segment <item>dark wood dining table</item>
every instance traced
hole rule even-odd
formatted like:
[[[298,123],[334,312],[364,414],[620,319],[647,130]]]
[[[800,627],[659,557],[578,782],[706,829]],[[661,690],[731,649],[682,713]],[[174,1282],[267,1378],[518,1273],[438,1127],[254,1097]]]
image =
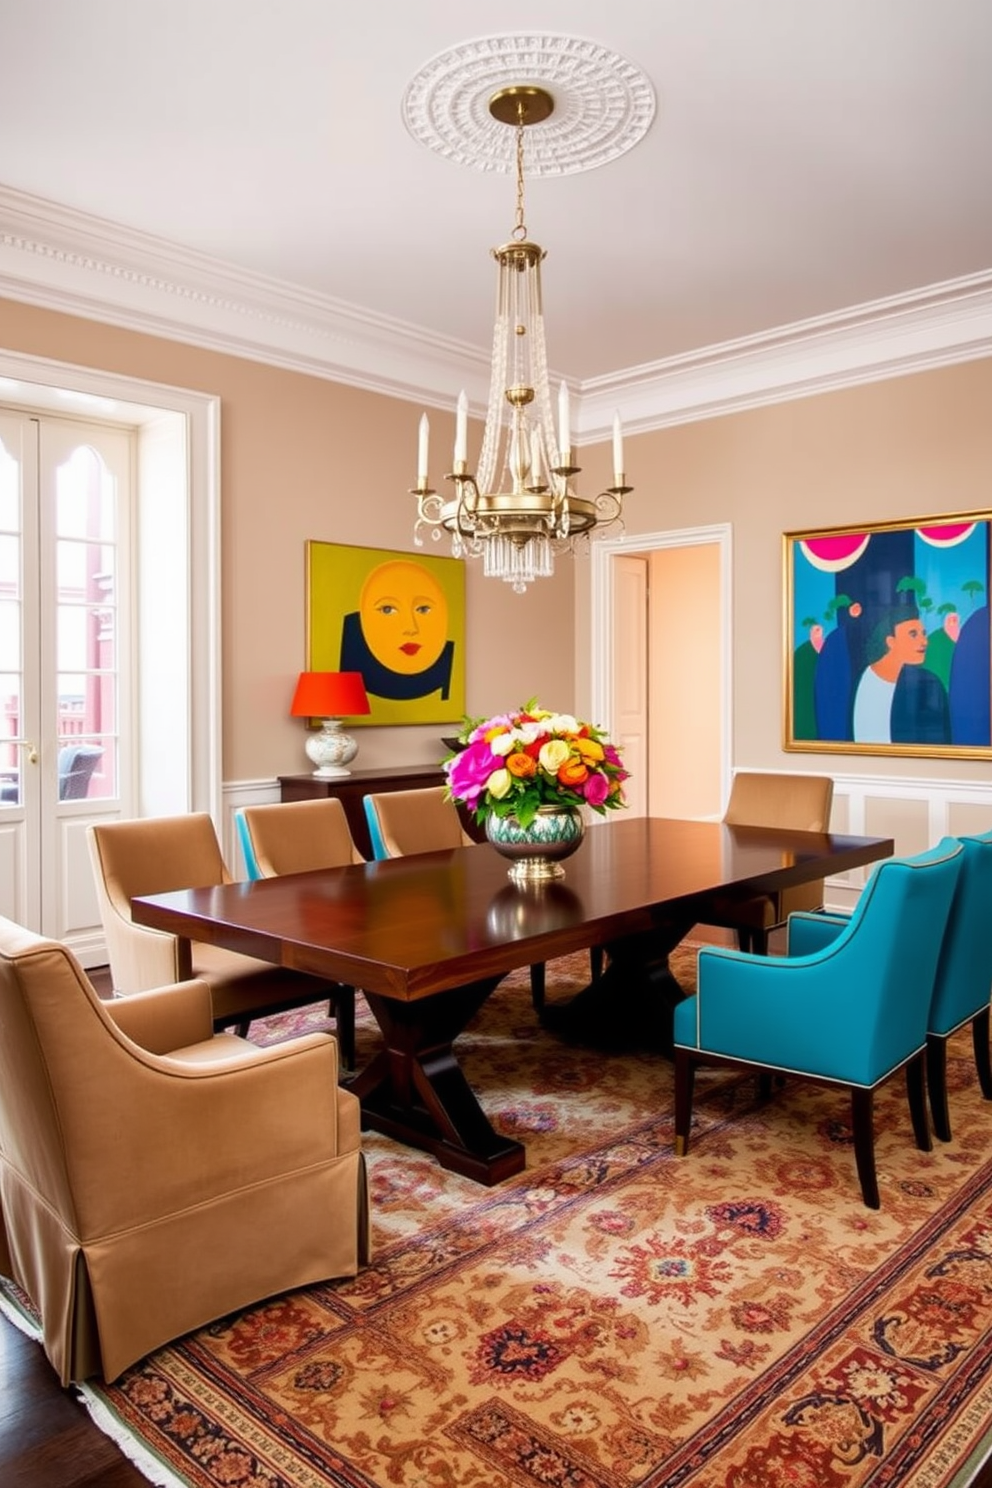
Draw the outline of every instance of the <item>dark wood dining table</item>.
[[[135,898],[131,911],[136,922],[361,988],[381,1030],[384,1047],[349,1083],[362,1102],[363,1124],[434,1154],[442,1165],[488,1185],[523,1170],[526,1153],[521,1143],[495,1132],[459,1065],[454,1042],[507,972],[597,945],[631,966],[644,956],[662,976],[629,979],[633,992],[621,1008],[614,1001],[595,1016],[637,1018],[637,1004],[657,995],[669,952],[705,915],[707,896],[735,887],[772,890],[861,867],[893,853],[892,839],[739,827],[713,822],[652,818],[613,818],[589,828],[577,853],[566,861],[564,879],[521,889],[508,879],[506,862],[487,844],[315,872]],[[585,993],[583,1025],[596,990]]]

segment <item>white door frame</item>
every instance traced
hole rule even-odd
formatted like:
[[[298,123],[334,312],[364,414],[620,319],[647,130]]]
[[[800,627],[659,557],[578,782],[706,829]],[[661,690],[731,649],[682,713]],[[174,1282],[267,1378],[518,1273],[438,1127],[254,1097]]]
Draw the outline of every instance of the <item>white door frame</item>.
[[[720,597],[721,610],[719,631],[722,657],[720,694],[721,752],[721,800],[728,797],[733,762],[732,529],[728,523],[711,526],[625,536],[618,539],[597,539],[591,543],[591,562],[590,639],[592,716],[609,730],[614,728],[613,707],[612,663],[614,640],[614,556],[622,554],[640,554],[655,550],[712,544],[719,547]]]
[[[163,412],[181,415],[186,431],[187,606],[188,610],[184,733],[188,754],[183,801],[175,801],[174,810],[206,811],[219,823],[222,798],[221,618],[220,591],[220,398],[211,395],[66,363],[0,350],[0,378],[18,386],[0,387],[10,403],[60,409],[63,413],[85,413],[87,398],[133,405],[133,423],[155,422]],[[78,403],[55,402],[55,389],[79,396]],[[94,404],[90,410],[101,420],[113,421],[115,415]]]

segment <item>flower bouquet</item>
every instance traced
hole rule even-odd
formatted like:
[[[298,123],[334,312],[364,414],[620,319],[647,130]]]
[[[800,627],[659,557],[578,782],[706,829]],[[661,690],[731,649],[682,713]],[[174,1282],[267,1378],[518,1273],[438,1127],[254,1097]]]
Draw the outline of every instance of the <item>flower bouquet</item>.
[[[459,748],[443,762],[450,799],[464,804],[481,824],[493,816],[514,816],[522,829],[530,827],[541,807],[572,808],[587,806],[601,815],[625,805],[622,783],[628,776],[617,750],[597,727],[578,721],[574,716],[542,709],[533,700],[517,711],[483,720],[467,720],[458,736]]]

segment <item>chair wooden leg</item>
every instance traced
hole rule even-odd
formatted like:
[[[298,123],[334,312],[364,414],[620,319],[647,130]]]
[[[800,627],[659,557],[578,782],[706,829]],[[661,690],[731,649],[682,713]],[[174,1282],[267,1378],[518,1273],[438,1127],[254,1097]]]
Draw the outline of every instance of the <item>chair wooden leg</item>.
[[[929,1034],[927,1038],[926,1060],[927,1064],[927,1082],[930,1108],[935,1132],[939,1140],[946,1142],[951,1140],[951,1133],[946,1078],[946,1040],[942,1035]]]
[[[907,1092],[916,1144],[919,1150],[926,1151],[933,1150],[927,1111],[926,1090],[926,1051],[922,1050],[906,1064],[906,1078]]]
[[[338,1044],[342,1068],[350,1072],[354,1071],[356,1054],[355,1043],[355,989],[342,983],[336,991],[330,1002],[331,1010],[335,1019]]]
[[[770,1071],[761,1071],[757,1078],[758,1095],[760,1100],[765,1101],[770,1099],[772,1092],[772,1075]]]
[[[874,1152],[873,1109],[873,1090],[860,1087],[852,1087],[852,1126],[857,1170],[861,1186],[863,1200],[866,1206],[875,1209],[880,1207]]]
[[[746,953],[752,951],[752,931],[747,928],[741,927],[736,930],[737,948],[738,950]]]
[[[977,1013],[972,1021],[972,1035],[975,1058],[982,1094],[985,1099],[992,1100],[992,1061],[990,1055],[990,1007],[986,1006]]]
[[[535,1011],[539,1016],[545,1005],[546,969],[544,963],[531,965],[530,972],[532,1004]]]
[[[751,932],[751,942],[750,949],[753,954],[768,955],[768,932],[763,929],[758,929]]]
[[[695,1064],[687,1050],[677,1047],[674,1051],[675,1142],[675,1154],[680,1157],[686,1155],[688,1151],[691,1122]]]
[[[603,946],[594,946],[590,948],[590,963],[591,977],[593,981],[597,981],[602,974],[605,962],[605,954]]]
[[[235,1025],[235,1031],[237,1035],[242,1038],[247,1038],[250,1026],[250,1020],[242,1020]]]

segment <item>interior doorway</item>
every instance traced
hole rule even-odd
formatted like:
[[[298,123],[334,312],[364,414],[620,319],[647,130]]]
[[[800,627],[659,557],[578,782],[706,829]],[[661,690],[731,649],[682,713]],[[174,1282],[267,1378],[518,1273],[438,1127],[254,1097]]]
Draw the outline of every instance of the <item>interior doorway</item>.
[[[633,808],[650,815],[719,817],[728,793],[732,759],[731,658],[731,533],[728,525],[718,525],[598,542],[594,545],[591,596],[593,621],[592,698],[594,716],[607,721],[633,770],[643,778],[647,789],[634,793]],[[638,715],[631,702],[643,697],[641,723],[630,724]]]

